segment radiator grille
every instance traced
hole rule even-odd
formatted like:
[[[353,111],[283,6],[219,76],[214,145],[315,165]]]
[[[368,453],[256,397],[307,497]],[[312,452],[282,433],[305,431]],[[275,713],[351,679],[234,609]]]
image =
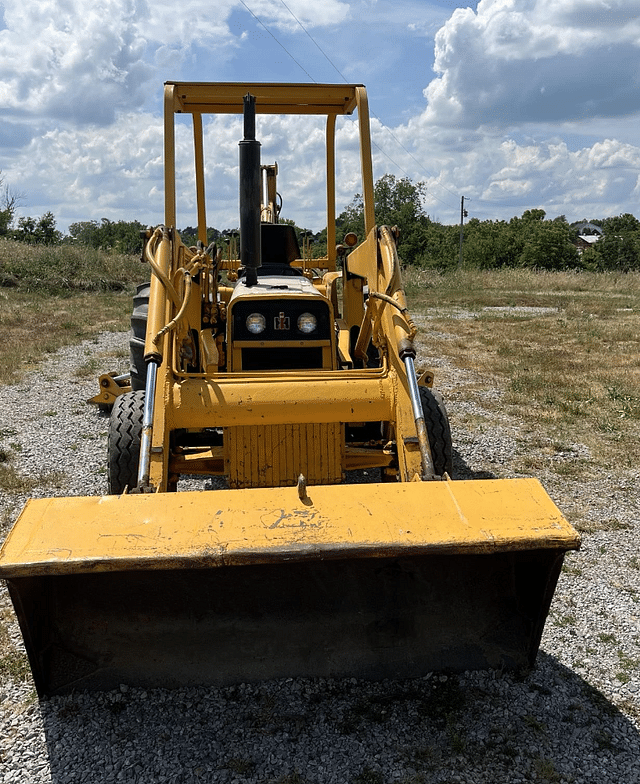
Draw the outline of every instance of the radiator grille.
[[[343,428],[340,423],[309,424],[235,427],[225,429],[225,452],[226,470],[231,488],[294,486],[300,473],[304,475],[309,485],[339,483],[342,478],[342,462]]]

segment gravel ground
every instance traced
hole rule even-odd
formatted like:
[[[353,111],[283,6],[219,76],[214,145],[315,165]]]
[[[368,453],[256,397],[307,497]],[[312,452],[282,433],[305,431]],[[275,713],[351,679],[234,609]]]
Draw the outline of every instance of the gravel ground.
[[[638,526],[638,471],[607,471],[584,483],[561,479],[551,461],[570,461],[585,456],[585,446],[576,444],[549,458],[539,477],[569,518],[590,522],[580,553],[568,555],[545,631],[536,669],[527,675],[497,673],[431,674],[410,681],[288,680],[218,689],[147,690],[126,688],[99,694],[77,694],[38,701],[30,681],[6,677],[0,685],[0,781],[17,783],[190,782],[309,784],[415,784],[547,782],[613,784],[640,782],[640,604],[640,530]],[[40,482],[28,495],[100,494],[106,490],[104,459],[107,418],[82,402],[94,392],[96,373],[122,367],[120,355],[128,337],[123,334],[105,334],[96,340],[59,351],[17,386],[0,388],[0,448],[11,452],[14,468]],[[456,394],[477,385],[479,380],[427,355],[424,362],[437,368],[437,384],[446,394],[453,428],[457,476],[515,476],[517,463],[528,448],[518,434],[522,423],[486,410],[500,398],[499,389],[485,389],[471,402],[456,402]],[[5,588],[0,592],[0,611],[16,652],[22,647]],[[25,499],[21,496],[0,498],[4,534]],[[471,415],[492,425],[468,431],[460,423]]]

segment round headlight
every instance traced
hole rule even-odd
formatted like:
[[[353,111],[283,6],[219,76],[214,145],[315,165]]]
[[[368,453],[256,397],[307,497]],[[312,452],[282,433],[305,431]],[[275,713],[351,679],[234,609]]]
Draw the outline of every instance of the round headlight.
[[[306,312],[301,314],[298,318],[297,323],[298,328],[301,332],[305,334],[309,334],[315,331],[317,327],[317,320],[315,316],[310,313]]]
[[[251,313],[246,319],[246,329],[252,334],[260,334],[266,329],[266,319],[261,313]]]

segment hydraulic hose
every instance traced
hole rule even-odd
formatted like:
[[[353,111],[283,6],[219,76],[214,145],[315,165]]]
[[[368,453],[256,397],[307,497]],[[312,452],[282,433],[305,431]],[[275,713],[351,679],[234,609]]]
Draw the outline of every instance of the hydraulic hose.
[[[164,335],[175,328],[183,316],[188,306],[190,300],[192,287],[192,275],[188,272],[183,270],[185,287],[184,296],[178,312],[170,322],[160,329],[152,341],[153,345],[157,347],[160,340]]]
[[[158,226],[145,248],[145,257],[157,278],[161,281],[167,293],[175,307],[180,307],[180,298],[175,288],[165,273],[156,262],[154,255],[157,244],[157,241],[161,239],[162,232],[162,228]]]

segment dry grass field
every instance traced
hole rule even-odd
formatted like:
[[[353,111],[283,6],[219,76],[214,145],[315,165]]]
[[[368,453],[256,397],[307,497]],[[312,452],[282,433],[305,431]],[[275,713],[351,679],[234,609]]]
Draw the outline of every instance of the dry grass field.
[[[428,355],[446,357],[457,369],[474,372],[477,381],[464,394],[472,397],[484,387],[499,386],[504,393],[494,403],[494,413],[509,412],[523,420],[523,436],[532,448],[531,456],[523,458],[523,469],[534,474],[548,455],[563,451],[567,444],[579,442],[587,446],[589,455],[557,468],[568,478],[586,478],[612,467],[635,467],[640,424],[640,274],[538,273],[525,270],[465,271],[444,276],[419,271],[407,273],[407,288],[413,310],[429,321]],[[542,455],[535,457],[534,450],[544,445]]]
[[[459,372],[473,373],[473,379],[455,392],[472,401],[488,388],[498,387],[504,392],[497,399],[484,400],[482,413],[468,413],[460,426],[491,429],[492,418],[511,413],[523,422],[520,470],[533,476],[550,465],[565,479],[588,479],[611,467],[634,467],[640,432],[640,273],[548,273],[525,270],[482,271],[464,270],[443,274],[409,268],[405,276],[408,298],[417,321],[429,324],[428,335],[421,336],[421,353],[437,363],[445,361]],[[59,346],[74,344],[99,332],[128,329],[132,283],[139,269],[134,259],[103,254],[98,261],[83,259],[75,283],[64,288],[69,279],[60,258],[51,258],[52,250],[37,248],[29,256],[30,279],[36,281],[48,265],[53,270],[51,286],[0,287],[0,383],[13,383]],[[5,491],[29,486],[30,478],[16,478],[9,465],[0,461],[0,484]],[[8,279],[7,257],[17,244],[0,241],[0,272]],[[553,460],[578,442],[586,447],[571,460]],[[83,371],[90,374],[94,363],[89,358]]]
[[[138,259],[75,246],[30,246],[0,237],[0,383],[16,382],[26,370],[35,367],[41,358],[63,346],[76,344],[100,331],[127,329],[134,285],[145,274]]]

